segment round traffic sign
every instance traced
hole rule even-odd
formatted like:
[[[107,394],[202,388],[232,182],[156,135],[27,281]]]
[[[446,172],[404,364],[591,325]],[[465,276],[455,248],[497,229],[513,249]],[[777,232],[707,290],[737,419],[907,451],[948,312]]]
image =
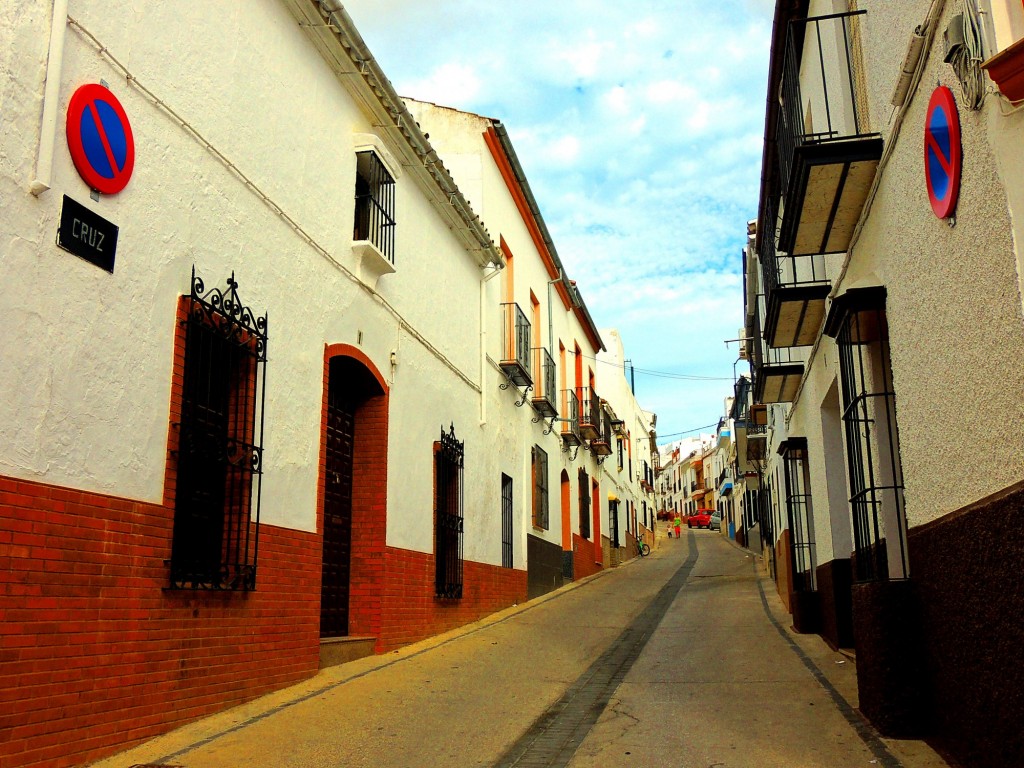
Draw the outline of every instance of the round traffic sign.
[[[116,194],[126,186],[132,174],[135,157],[134,139],[129,121],[121,104],[109,89],[96,83],[81,86],[71,97],[67,113],[67,141],[74,164],[79,173],[91,188],[106,194]]]
[[[962,161],[961,137],[959,117],[953,95],[948,87],[940,86],[932,94],[926,114],[924,144],[924,161],[927,190],[932,208],[937,217],[946,218],[952,214],[956,206],[960,184]]]

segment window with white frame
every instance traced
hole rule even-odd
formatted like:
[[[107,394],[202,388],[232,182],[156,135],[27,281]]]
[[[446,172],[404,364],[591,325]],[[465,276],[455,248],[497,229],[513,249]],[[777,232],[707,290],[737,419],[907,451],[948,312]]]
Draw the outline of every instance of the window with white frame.
[[[394,263],[395,251],[395,207],[396,187],[394,179],[383,162],[373,150],[366,150],[355,153],[357,158],[353,241],[369,241],[389,262]]]

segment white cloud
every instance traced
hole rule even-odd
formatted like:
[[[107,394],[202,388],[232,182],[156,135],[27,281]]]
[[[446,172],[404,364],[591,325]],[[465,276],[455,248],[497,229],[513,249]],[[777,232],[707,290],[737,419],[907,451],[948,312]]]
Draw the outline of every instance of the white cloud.
[[[697,90],[688,84],[675,80],[661,80],[652,83],[647,87],[645,93],[647,100],[654,104],[682,104],[696,100],[698,96]]]
[[[453,0],[431,5],[415,0],[346,0],[345,5],[382,67],[402,94],[500,118],[506,124],[562,259],[599,325],[621,330],[627,353],[640,368],[730,378],[736,351],[722,344],[742,323],[740,260],[746,222],[756,211],[764,119],[765,79],[774,0],[637,0],[628,4],[615,0],[527,0],[513,5]],[[666,433],[717,421],[730,381],[694,382],[637,376],[637,393],[645,407],[659,409],[659,432]]]
[[[631,105],[632,101],[626,88],[620,85],[617,85],[604,93],[601,98],[602,103],[605,104],[609,111],[617,115],[626,115],[631,109]]]
[[[477,97],[481,89],[481,81],[474,68],[458,62],[447,62],[434,69],[427,78],[410,81],[402,92],[411,95],[418,99],[444,105],[470,103]]]

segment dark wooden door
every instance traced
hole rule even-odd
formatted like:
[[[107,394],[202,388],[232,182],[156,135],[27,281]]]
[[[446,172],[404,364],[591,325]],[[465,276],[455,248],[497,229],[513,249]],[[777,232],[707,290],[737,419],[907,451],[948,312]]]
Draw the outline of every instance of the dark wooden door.
[[[321,637],[338,637],[348,635],[350,563],[352,534],[352,475],[355,414],[351,407],[329,405],[327,411],[326,462],[321,610]]]

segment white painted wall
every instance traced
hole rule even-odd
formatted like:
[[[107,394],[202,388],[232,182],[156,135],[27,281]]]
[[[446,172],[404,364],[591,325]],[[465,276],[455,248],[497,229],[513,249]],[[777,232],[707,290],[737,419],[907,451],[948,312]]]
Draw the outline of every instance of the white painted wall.
[[[1016,426],[1024,416],[1024,399],[1013,351],[1024,347],[1024,325],[1019,210],[1024,210],[1024,164],[1019,153],[1021,114],[1003,116],[997,96],[989,95],[981,112],[970,112],[961,104],[959,83],[943,60],[940,34],[898,135],[893,121],[877,117],[893,113],[888,102],[912,28],[923,20],[930,3],[920,0],[909,4],[873,4],[863,22],[861,40],[873,130],[879,130],[892,153],[836,294],[859,286],[884,285],[888,292],[887,306],[908,526],[930,522],[1018,481],[1024,437]],[[807,435],[811,452],[811,482],[815,509],[818,562],[848,555],[853,544],[848,505],[839,503],[848,494],[845,463],[820,461],[823,454],[835,459],[838,445],[823,432],[834,427],[834,389],[839,368],[834,341],[823,337],[814,351],[800,395],[789,417],[788,434]],[[926,107],[935,85],[949,85],[959,104],[964,165],[955,227],[935,218],[928,203],[921,154]],[[983,445],[983,460],[972,471],[949,472],[962,462],[965,451],[975,453]],[[943,30],[955,11],[950,5],[936,25]],[[832,10],[812,4],[812,13]]]
[[[79,30],[68,29],[60,93],[62,115],[74,89],[104,78],[125,107],[133,126],[137,155],[134,178],[122,193],[93,202],[69,160],[61,125],[58,131],[52,188],[37,199],[27,192],[34,169],[50,4],[39,0],[0,8],[0,77],[6,126],[0,137],[0,279],[6,287],[0,295],[0,389],[0,474],[150,501],[162,499],[171,379],[171,355],[177,297],[188,290],[192,264],[210,285],[221,285],[234,269],[243,301],[270,318],[262,521],[303,530],[314,530],[325,343],[357,343],[391,383],[388,544],[432,551],[432,442],[453,421],[472,461],[489,451],[480,430],[480,271],[411,172],[398,179],[396,273],[382,278],[375,293],[354,279],[351,246],[356,135],[375,131],[371,122],[344,89],[282,4],[275,1],[186,3],[72,0],[69,13],[130,70],[133,77],[184,119],[306,233],[301,235],[206,147],[105,60]],[[54,246],[62,194],[67,194],[121,227],[113,276]],[[500,531],[486,531],[497,491],[484,487],[471,460],[466,466],[467,558],[500,562]],[[394,349],[399,363],[393,370],[388,358]]]
[[[570,518],[572,531],[579,533],[578,468],[585,467],[591,478],[600,477],[598,465],[590,452],[580,449],[573,460],[570,451],[562,451],[559,423],[545,436],[546,423],[533,420],[537,415],[528,402],[518,409],[515,404],[522,396],[513,386],[503,391],[498,386],[506,380],[498,365],[502,355],[502,320],[498,308],[505,299],[507,274],[499,274],[487,282],[483,299],[487,316],[481,436],[486,442],[485,455],[481,455],[483,481],[499,489],[501,472],[513,477],[515,521],[514,555],[516,568],[525,568],[527,535],[534,535],[550,543],[562,546],[560,495],[561,472],[566,470],[570,483]],[[577,316],[565,307],[554,288],[547,288],[551,277],[499,169],[482,136],[491,124],[490,119],[431,104],[409,100],[405,101],[460,187],[477,207],[475,195],[479,195],[479,209],[485,211],[487,228],[495,240],[503,239],[514,259],[513,299],[532,322],[531,290],[540,305],[540,339],[559,366],[559,341],[566,346],[566,387],[574,387],[574,342],[583,349],[583,385],[587,383],[587,370],[600,368],[593,359],[597,351],[590,344]],[[530,452],[533,445],[539,445],[548,455],[549,526],[545,529],[533,526]],[[602,533],[607,533],[607,491],[602,481]],[[500,563],[500,548],[494,548],[493,557]],[[556,373],[556,388],[560,388],[561,373]],[[549,300],[552,335],[549,339]]]

